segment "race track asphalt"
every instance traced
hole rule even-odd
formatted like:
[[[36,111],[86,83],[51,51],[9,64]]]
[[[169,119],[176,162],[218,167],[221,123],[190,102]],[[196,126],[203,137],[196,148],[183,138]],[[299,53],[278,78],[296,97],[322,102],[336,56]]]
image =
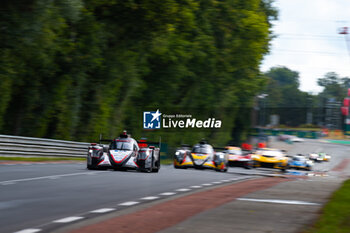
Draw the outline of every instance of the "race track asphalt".
[[[232,181],[251,178],[255,175],[281,175],[280,171],[275,171],[271,169],[256,169],[248,170],[241,168],[230,168],[226,174],[209,170],[175,169],[171,166],[162,166],[160,173],[140,173],[133,171],[115,171],[111,170],[101,171],[91,171],[86,169],[85,163],[56,164],[51,163],[31,164],[0,165],[0,232],[14,232],[26,229],[43,229],[56,220],[88,213],[93,210],[104,208],[122,209],[132,205],[134,201],[142,203],[144,197],[157,196],[168,197],[163,193],[173,193],[168,196],[176,195],[182,189],[196,189],[190,186],[198,186],[205,187],[205,184],[214,185]],[[325,151],[333,155],[332,160],[328,162],[316,164],[314,172],[328,172],[346,157],[350,147],[342,145],[327,144],[310,140],[290,147],[289,154],[306,153]],[[59,223],[54,226],[60,228]],[[294,173],[299,171],[290,171]]]
[[[91,171],[86,169],[85,164],[77,163],[72,164],[46,164],[16,165],[0,165],[0,210],[1,214],[0,223],[0,232],[12,232],[37,226],[62,218],[90,211],[95,209],[112,207],[114,208],[120,203],[136,200],[144,197],[157,195],[166,192],[172,192],[179,189],[210,182],[215,182],[220,180],[242,176],[228,173],[221,173],[213,171],[191,170],[193,169],[181,170],[174,169],[172,166],[163,166],[158,174],[152,173],[140,173],[133,171],[124,172],[111,170],[103,171]]]

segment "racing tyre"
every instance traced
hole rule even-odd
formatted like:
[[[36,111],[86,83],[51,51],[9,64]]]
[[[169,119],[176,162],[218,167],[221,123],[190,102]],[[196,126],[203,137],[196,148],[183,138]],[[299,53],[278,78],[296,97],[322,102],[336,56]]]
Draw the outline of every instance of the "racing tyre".
[[[177,169],[187,169],[187,167],[178,166],[174,165],[174,168]]]
[[[253,168],[253,162],[249,161],[251,162],[247,162],[244,166],[245,169],[249,169]]]
[[[152,172],[157,173],[159,172],[160,166],[160,156],[156,163],[156,168],[153,168]]]
[[[151,173],[153,170],[153,162],[154,158],[152,154],[151,159],[151,163],[150,167],[145,169],[145,170],[147,173]]]
[[[222,169],[215,169],[215,171],[220,172],[227,172],[228,170],[228,164],[225,164],[225,167]]]
[[[227,172],[229,170],[226,168],[224,169],[215,169],[216,172]]]
[[[95,167],[91,165],[87,165],[87,169],[90,170],[95,170],[96,168]]]

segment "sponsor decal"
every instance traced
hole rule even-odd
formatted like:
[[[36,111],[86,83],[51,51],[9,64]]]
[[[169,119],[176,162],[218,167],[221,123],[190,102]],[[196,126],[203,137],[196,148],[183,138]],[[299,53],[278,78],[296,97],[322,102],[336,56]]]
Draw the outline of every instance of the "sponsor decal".
[[[143,115],[143,128],[146,129],[160,129],[161,127],[161,114],[163,114],[159,112],[159,108],[156,112],[144,112]]]
[[[155,111],[148,111],[143,113],[143,129],[150,129],[171,128],[221,128],[222,124],[222,121],[214,118],[210,118],[203,120],[198,119],[194,117],[190,114],[173,114],[169,115],[160,113],[159,110]],[[161,118],[162,115],[162,120]]]

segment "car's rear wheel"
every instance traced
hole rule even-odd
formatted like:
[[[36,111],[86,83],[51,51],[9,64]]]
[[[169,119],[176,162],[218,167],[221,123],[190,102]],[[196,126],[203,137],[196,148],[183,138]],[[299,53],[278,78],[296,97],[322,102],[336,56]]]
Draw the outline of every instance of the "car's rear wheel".
[[[220,169],[215,168],[215,171],[220,172],[227,172],[228,170],[228,163],[225,163],[224,168]]]
[[[253,162],[251,161],[249,161],[245,163],[244,167],[245,169],[249,169],[253,168]]]
[[[153,169],[152,172],[157,173],[159,172],[160,166],[160,155],[156,163],[156,168]]]
[[[151,155],[151,162],[150,167],[145,169],[146,172],[149,173],[153,171],[153,162],[154,158],[152,154]]]

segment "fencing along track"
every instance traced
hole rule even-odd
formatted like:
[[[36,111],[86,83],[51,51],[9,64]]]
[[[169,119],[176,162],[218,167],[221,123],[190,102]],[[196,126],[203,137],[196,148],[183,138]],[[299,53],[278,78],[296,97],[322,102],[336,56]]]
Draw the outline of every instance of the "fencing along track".
[[[89,143],[60,140],[49,139],[29,137],[16,136],[4,135],[0,135],[0,156],[45,156],[68,157],[85,157],[88,149]]]

